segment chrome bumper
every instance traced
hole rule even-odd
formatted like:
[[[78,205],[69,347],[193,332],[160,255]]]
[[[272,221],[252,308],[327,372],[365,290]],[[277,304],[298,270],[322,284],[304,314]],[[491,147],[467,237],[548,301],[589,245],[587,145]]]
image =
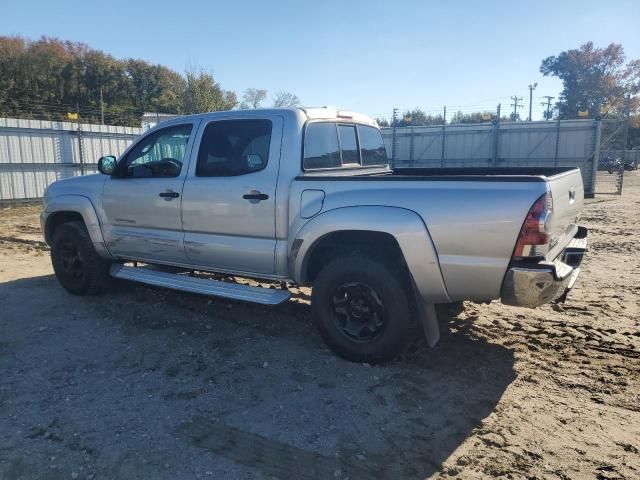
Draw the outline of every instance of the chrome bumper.
[[[528,267],[512,267],[508,270],[503,283],[501,295],[501,301],[505,304],[533,308],[554,301],[564,301],[567,295],[577,279],[580,271],[579,267],[587,248],[587,228],[579,227],[578,232],[559,257],[552,262],[543,261]]]

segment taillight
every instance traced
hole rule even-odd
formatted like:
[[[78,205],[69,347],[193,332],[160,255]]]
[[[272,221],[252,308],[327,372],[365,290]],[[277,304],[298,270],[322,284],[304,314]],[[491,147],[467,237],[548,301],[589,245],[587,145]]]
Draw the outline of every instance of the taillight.
[[[549,223],[552,212],[553,204],[551,193],[548,192],[539,198],[533,205],[529,211],[523,224],[519,234],[514,253],[514,257],[519,258],[544,256],[548,250],[550,240]]]

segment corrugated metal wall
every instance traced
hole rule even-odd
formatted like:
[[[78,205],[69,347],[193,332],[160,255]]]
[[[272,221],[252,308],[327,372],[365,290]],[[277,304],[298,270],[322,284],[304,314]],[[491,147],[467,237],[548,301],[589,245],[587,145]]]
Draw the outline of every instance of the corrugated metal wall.
[[[567,120],[558,122],[502,122],[498,125],[488,124],[467,124],[423,127],[404,127],[396,129],[397,147],[395,154],[392,147],[393,129],[385,127],[383,134],[389,155],[395,157],[395,166],[409,167],[502,166],[577,166],[581,168],[586,193],[591,194],[595,191],[594,163],[597,125],[594,120]],[[74,123],[0,118],[0,200],[39,199],[49,184],[58,179],[95,172],[98,158],[107,154],[119,155],[143,130],[138,128],[81,124],[82,164],[80,160],[78,126]]]
[[[551,122],[502,122],[496,125],[490,123],[419,127],[400,127],[396,129],[396,153],[393,152],[393,128],[382,128],[383,135],[389,156],[394,158],[394,167],[442,167],[517,166],[576,166],[581,168],[586,194],[594,194],[595,184],[593,163],[595,155],[597,122],[593,120],[564,120]]]
[[[55,180],[88,173],[95,173],[98,158],[107,154],[120,155],[130,143],[142,133],[142,128],[80,124],[81,134],[78,133],[78,123],[0,118],[0,200],[10,200],[33,199],[42,197],[47,186]],[[82,163],[79,148],[80,141],[82,146]]]

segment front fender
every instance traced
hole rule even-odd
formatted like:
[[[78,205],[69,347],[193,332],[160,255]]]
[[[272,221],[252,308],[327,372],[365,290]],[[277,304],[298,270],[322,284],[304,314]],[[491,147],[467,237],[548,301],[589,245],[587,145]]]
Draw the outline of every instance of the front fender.
[[[290,241],[289,246],[290,272],[294,280],[299,283],[305,283],[305,273],[309,257],[314,245],[326,235],[340,231],[354,230],[387,233],[394,237],[399,245],[414,283],[418,292],[426,303],[446,303],[450,302],[441,272],[436,250],[424,222],[418,214],[410,210],[396,207],[376,206],[357,206],[338,208],[322,213],[306,223]]]
[[[81,215],[90,237],[98,253],[103,256],[107,257],[111,256],[106,249],[98,216],[94,207],[90,199],[84,196],[73,194],[65,194],[46,199],[46,205],[41,217],[41,224],[46,241],[49,245],[51,241],[49,223],[54,214],[60,212],[73,212]]]

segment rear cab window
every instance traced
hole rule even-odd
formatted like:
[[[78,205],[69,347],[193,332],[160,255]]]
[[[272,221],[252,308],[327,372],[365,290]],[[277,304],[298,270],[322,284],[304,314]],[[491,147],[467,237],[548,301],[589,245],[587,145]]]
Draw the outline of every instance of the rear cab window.
[[[345,168],[357,168],[377,166],[388,166],[386,151],[380,131],[375,127],[359,124],[328,121],[310,123],[305,127],[303,161],[303,170],[311,170]]]

